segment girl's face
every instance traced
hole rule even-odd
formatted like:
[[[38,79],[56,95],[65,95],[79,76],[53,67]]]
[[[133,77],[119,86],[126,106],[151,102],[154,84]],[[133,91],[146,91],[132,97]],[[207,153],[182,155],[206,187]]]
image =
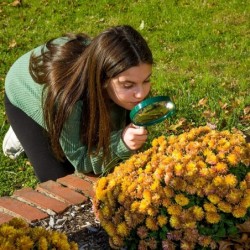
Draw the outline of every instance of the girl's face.
[[[111,79],[107,86],[107,91],[109,96],[113,102],[127,110],[131,110],[136,105],[147,97],[150,91],[151,84],[150,81],[150,77],[152,73],[152,65],[144,63],[137,66],[132,67],[122,72],[115,77]]]

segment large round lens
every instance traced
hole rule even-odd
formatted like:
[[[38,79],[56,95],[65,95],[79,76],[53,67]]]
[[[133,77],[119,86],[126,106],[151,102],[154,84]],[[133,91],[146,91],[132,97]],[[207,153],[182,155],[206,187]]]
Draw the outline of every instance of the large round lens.
[[[133,110],[131,110],[130,115],[131,121],[136,125],[143,126],[147,126],[155,124],[160,122],[164,120],[168,117],[172,115],[175,109],[175,105],[174,104],[170,99],[169,97],[165,96],[157,96],[159,97],[155,97],[147,99],[135,106]]]

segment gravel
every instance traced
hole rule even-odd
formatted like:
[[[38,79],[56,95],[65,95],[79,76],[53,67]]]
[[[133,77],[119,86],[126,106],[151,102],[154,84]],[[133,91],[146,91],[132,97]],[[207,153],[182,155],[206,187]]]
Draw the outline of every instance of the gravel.
[[[110,249],[108,241],[108,236],[102,228],[99,223],[96,219],[92,209],[92,202],[88,200],[85,204],[71,206],[68,210],[61,214],[51,215],[47,218],[43,220],[33,223],[32,226],[40,226],[44,227],[49,230],[56,230],[65,233],[68,237],[69,241],[73,241],[77,243],[79,247],[79,250],[92,250],[99,249],[106,250]]]

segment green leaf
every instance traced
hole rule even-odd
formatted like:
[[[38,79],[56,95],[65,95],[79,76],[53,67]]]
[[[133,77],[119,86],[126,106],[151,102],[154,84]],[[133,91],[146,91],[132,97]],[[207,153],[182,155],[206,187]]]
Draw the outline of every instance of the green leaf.
[[[237,227],[236,226],[232,226],[227,229],[227,233],[230,235],[234,235],[238,233],[239,231]]]
[[[167,235],[168,230],[169,231],[167,227],[168,226],[163,226],[159,234],[161,240],[165,240]]]

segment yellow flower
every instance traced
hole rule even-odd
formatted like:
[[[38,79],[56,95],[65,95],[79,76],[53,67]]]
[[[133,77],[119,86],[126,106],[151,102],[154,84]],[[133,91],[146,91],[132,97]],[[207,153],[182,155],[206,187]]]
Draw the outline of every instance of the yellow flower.
[[[178,177],[174,177],[176,178],[173,178],[171,182],[172,188],[176,190],[185,191],[185,190],[187,186],[187,185],[186,181],[182,178]]]
[[[144,176],[144,174],[140,173],[139,172],[141,171],[138,170],[138,175],[137,182],[139,183],[143,183],[145,179]]]
[[[115,235],[112,237],[112,241],[116,248],[117,247],[122,247],[124,244],[124,242],[123,238],[117,235]]]
[[[236,189],[232,189],[226,196],[226,200],[230,203],[232,204],[236,204],[239,203],[240,200],[243,194],[244,193],[240,190]]]
[[[221,160],[225,159],[226,156],[224,152],[218,152],[217,157]]]
[[[220,220],[220,215],[216,212],[207,212],[205,216],[208,223],[213,224],[215,224],[219,222]]]
[[[174,160],[178,161],[182,159],[183,155],[181,151],[176,149],[172,152],[172,156]]]
[[[197,188],[193,186],[189,185],[185,188],[187,189],[185,190],[187,193],[192,195],[197,193]]]
[[[209,176],[210,172],[208,168],[203,168],[199,170],[199,174],[203,177],[205,177],[205,178]]]
[[[101,201],[105,202],[106,198],[106,196],[107,190],[102,189],[102,187],[98,188],[100,187],[98,186],[95,191],[96,198]]]
[[[128,190],[128,188],[130,184],[128,181],[124,180],[121,184],[122,192],[126,193]]]
[[[235,218],[241,218],[245,216],[247,211],[247,209],[241,206],[235,206],[233,209],[232,213]]]
[[[233,152],[238,155],[242,155],[244,153],[244,149],[240,146],[238,145],[234,147]]]
[[[150,163],[149,162],[146,166],[144,171],[146,172],[144,173],[151,173],[152,171],[152,167]]]
[[[132,227],[133,224],[134,226],[134,220],[133,222],[132,214],[128,211],[126,210],[124,213],[124,218],[128,226]]]
[[[126,195],[122,192],[120,192],[118,196],[118,202],[121,204],[125,201],[126,197]]]
[[[183,174],[184,170],[184,168],[182,164],[181,163],[177,163],[174,167],[176,177],[177,176],[181,176]]]
[[[168,138],[168,142],[170,145],[176,143],[177,139],[177,136],[173,135],[170,135]]]
[[[104,218],[109,218],[112,214],[112,212],[109,206],[104,206],[102,210],[101,211]]]
[[[247,191],[250,191],[248,188],[244,194],[244,196],[240,204],[242,204],[240,205],[246,208],[249,208],[250,206],[250,193]]]
[[[148,216],[146,219],[146,227],[151,230],[153,231],[157,231],[158,229],[157,221],[155,217]]]
[[[182,240],[180,244],[180,249],[185,250],[195,249],[194,248],[195,246],[194,245],[196,244],[185,240]]]
[[[151,186],[150,189],[153,191],[157,190],[160,186],[160,181],[159,180],[155,180]]]
[[[153,174],[154,179],[157,180],[161,180],[163,178],[164,174],[164,173],[163,169],[159,168],[157,168]]]
[[[174,204],[170,205],[167,209],[168,213],[171,215],[177,215],[177,216],[181,214],[182,209],[180,205]]]
[[[232,208],[231,204],[223,201],[220,201],[217,205],[219,209],[220,210],[226,213],[231,213],[232,212]]]
[[[7,224],[3,224],[0,229],[1,236],[5,237],[7,238],[8,236],[16,233],[16,229],[14,227]]]
[[[203,155],[206,156],[212,154],[213,154],[212,150],[207,148],[203,151]]]
[[[107,200],[111,206],[115,206],[114,205],[116,202],[114,195],[113,197],[113,193],[111,190],[107,192]]]
[[[150,216],[156,216],[158,213],[158,209],[154,208],[156,207],[150,206],[147,210],[147,214]]]
[[[213,180],[213,184],[218,187],[219,186],[223,186],[224,184],[224,180],[223,176],[219,175],[220,176],[216,176]]]
[[[195,128],[194,128],[190,130],[186,135],[189,141],[191,141],[195,140],[196,136],[198,136],[199,130],[198,130]]]
[[[170,186],[166,186],[166,188],[165,186],[163,190],[167,198],[172,198],[174,195],[174,191]]]
[[[225,152],[229,150],[231,145],[229,141],[228,141],[224,138],[223,138],[219,140],[218,143],[217,150],[220,151]]]
[[[127,189],[127,192],[130,193],[136,190],[137,186],[137,183],[136,182],[132,182],[132,184],[131,182]]]
[[[191,155],[196,155],[199,149],[200,149],[200,145],[199,142],[195,141],[190,141],[185,148],[186,152],[187,153]]]
[[[198,189],[203,188],[207,183],[206,179],[203,177],[199,177],[195,179],[194,180],[194,184],[193,185]]]
[[[168,164],[172,162],[173,158],[172,160],[172,157],[168,156],[165,156],[165,154],[162,160],[159,165],[159,167],[163,168],[164,170],[166,168]]]
[[[244,180],[240,182],[240,190],[246,190],[247,188],[247,184],[246,180]]]
[[[144,199],[140,201],[139,210],[139,212],[144,213],[145,213],[150,204],[151,203],[147,200]]]
[[[200,160],[197,162],[197,166],[201,169],[200,170],[205,168],[206,169],[207,168],[207,164],[202,160]]]
[[[167,224],[168,220],[168,218],[167,217],[163,215],[159,215],[157,218],[158,223],[160,226],[161,227],[162,227]]]
[[[224,163],[224,162],[221,162],[217,163],[214,167],[216,172],[220,174],[224,174],[227,173],[228,169],[227,164]]]
[[[171,203],[171,200],[170,199],[165,197],[165,198],[162,199],[162,204],[164,207],[168,207]]]
[[[151,192],[149,190],[145,189],[143,192],[143,199],[148,200],[146,201],[151,202]]]
[[[115,179],[110,179],[109,183],[108,184],[108,188],[110,189],[116,186],[116,184],[117,184]]]
[[[236,154],[230,153],[226,158],[229,164],[232,164],[230,165],[235,166],[239,164],[240,160]]]
[[[151,144],[153,147],[157,147],[158,145],[158,139],[160,138],[156,138],[152,140],[154,141],[151,142]]]
[[[128,227],[125,222],[120,222],[122,223],[118,224],[117,229],[117,233],[121,236],[125,237],[129,235],[130,231]]]
[[[207,153],[206,160],[205,161],[210,164],[213,165],[215,165],[218,161],[218,160],[217,156],[213,153],[212,152],[208,154]]]
[[[219,196],[215,194],[212,194],[207,196],[208,199],[211,203],[216,204],[220,201],[220,197]]]
[[[203,204],[203,206],[205,210],[205,211],[210,212],[217,212],[217,210],[215,206],[211,203],[207,203],[207,202]]]
[[[190,222],[185,222],[183,226],[185,229],[192,229],[196,228],[196,222],[194,221]]]
[[[38,249],[50,249],[48,247],[48,243],[47,239],[43,236],[39,238],[41,239],[38,240]]]
[[[26,235],[22,235],[24,236],[21,236],[16,239],[16,243],[17,249],[32,249],[34,244],[34,243],[30,237]]]
[[[208,236],[203,235],[198,238],[199,245],[203,246],[204,247],[209,247],[209,246],[212,241],[211,237],[209,236]]]
[[[180,206],[184,206],[188,205],[189,201],[189,200],[185,195],[181,194],[177,194],[175,197],[175,199],[176,203],[180,205]]]
[[[197,221],[201,221],[204,217],[204,212],[202,208],[198,206],[193,206],[191,209],[193,213],[195,218]]]
[[[112,225],[114,224],[108,221],[103,221],[102,224],[102,226],[109,236],[112,237],[116,234],[116,229],[114,225]]]
[[[225,184],[230,187],[234,187],[236,186],[238,182],[236,176],[232,174],[229,174],[225,176]]]
[[[187,170],[186,174],[189,176],[194,175],[197,171],[197,167],[195,163],[193,162],[189,162],[186,166],[186,172]]]
[[[108,183],[108,181],[109,179],[105,177],[102,177],[98,180],[97,185],[99,190],[103,190],[107,187]]]
[[[209,139],[208,144],[209,148],[211,148],[213,150],[215,147],[217,143],[215,139],[214,138],[210,140]]]
[[[226,137],[227,138],[231,136],[232,136],[229,130],[224,130],[219,132],[222,137]]]
[[[131,205],[131,209],[130,207],[131,212],[135,212],[139,209],[140,203],[140,201],[134,201]]]
[[[170,217],[170,221],[169,222],[171,226],[172,227],[176,229],[177,229],[181,228],[182,224],[179,218],[180,217],[178,217],[174,215]]]
[[[224,213],[231,213],[235,218],[232,223],[237,224],[237,220],[245,216],[250,206],[250,172],[240,182],[233,173],[237,171],[238,164],[246,165],[250,164],[249,156],[250,144],[246,144],[242,134],[235,132],[211,130],[209,127],[200,127],[177,136],[166,137],[162,136],[154,140],[150,149],[135,155],[115,168],[108,176],[100,179],[96,186],[95,204],[102,225],[110,237],[110,241],[117,247],[123,247],[131,229],[142,227],[139,231],[138,240],[143,239],[143,243],[138,243],[140,247],[156,249],[156,240],[151,242],[148,234],[152,231],[161,230],[160,227],[170,226],[167,241],[180,241],[175,243],[183,249],[194,249],[197,245],[214,249],[217,244],[210,236],[199,235],[197,225],[202,223],[213,224],[219,223]],[[194,204],[190,201],[196,197],[199,202]],[[167,215],[161,213],[162,208],[166,211]]]

